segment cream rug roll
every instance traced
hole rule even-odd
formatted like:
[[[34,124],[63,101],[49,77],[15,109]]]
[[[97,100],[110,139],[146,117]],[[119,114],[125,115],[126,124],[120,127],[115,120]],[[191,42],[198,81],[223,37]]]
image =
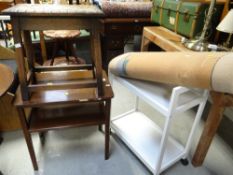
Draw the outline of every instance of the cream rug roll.
[[[233,53],[231,52],[174,52],[134,52],[121,55],[115,58],[110,62],[109,67],[109,71],[115,75],[143,80],[152,81],[177,85],[181,85],[183,86],[210,89],[221,92],[233,93]]]

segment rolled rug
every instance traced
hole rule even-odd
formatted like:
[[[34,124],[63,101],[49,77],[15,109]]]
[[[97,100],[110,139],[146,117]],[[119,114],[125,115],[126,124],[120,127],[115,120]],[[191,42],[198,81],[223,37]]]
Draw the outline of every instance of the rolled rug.
[[[233,52],[133,52],[121,55],[115,58],[110,62],[109,67],[109,71],[114,74],[118,76],[126,77],[141,80],[151,81],[184,86],[189,87],[209,89],[220,92],[224,92],[228,93],[233,94]]]

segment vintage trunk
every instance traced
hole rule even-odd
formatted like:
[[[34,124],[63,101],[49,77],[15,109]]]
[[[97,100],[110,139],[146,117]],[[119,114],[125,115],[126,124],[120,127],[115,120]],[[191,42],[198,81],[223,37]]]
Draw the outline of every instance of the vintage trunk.
[[[208,10],[209,4],[205,3],[197,2],[189,2],[182,0],[178,1],[172,0],[153,0],[153,6],[151,16],[152,21],[160,24],[160,25],[172,30],[180,34],[190,38],[194,38],[196,35],[200,34],[203,28],[205,19],[205,14]],[[215,15],[214,13],[214,19],[218,18],[220,13],[218,12],[221,10],[218,5]]]

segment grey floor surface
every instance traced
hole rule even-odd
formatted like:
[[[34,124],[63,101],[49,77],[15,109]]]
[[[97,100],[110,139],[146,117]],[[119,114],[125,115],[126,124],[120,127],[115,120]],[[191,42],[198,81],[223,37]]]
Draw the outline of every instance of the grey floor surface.
[[[109,160],[104,160],[104,138],[103,133],[99,132],[96,127],[85,127],[87,128],[70,129],[48,132],[46,136],[46,142],[44,146],[41,145],[37,134],[33,135],[33,140],[39,166],[39,171],[35,172],[33,171],[29,156],[24,139],[23,138],[22,132],[18,131],[4,134],[4,141],[0,148],[0,168],[4,175],[32,175],[36,174],[43,175],[120,175],[149,175],[151,174],[135,157],[115,135],[111,138],[111,155]],[[194,175],[208,175],[212,174],[205,167],[195,168],[190,165],[186,167],[178,163],[162,174],[171,175],[187,174]]]

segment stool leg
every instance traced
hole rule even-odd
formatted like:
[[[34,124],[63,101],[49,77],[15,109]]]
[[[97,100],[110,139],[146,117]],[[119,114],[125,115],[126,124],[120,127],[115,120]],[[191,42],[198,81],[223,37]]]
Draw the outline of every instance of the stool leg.
[[[57,52],[58,46],[58,42],[56,39],[53,47],[53,51],[51,59],[50,66],[52,66],[54,62],[55,56]]]
[[[65,54],[67,55],[65,55],[67,62],[68,65],[69,63],[69,41],[67,40],[66,39],[64,45],[65,43]]]
[[[85,61],[77,56],[77,50],[75,42],[75,40],[71,40],[70,42],[70,46],[72,53],[72,54],[74,57],[77,64],[85,64]]]
[[[77,49],[75,43],[72,41],[71,40],[70,46],[72,53],[72,54],[74,57],[77,64],[81,64],[80,63],[78,59],[76,51],[77,53]]]

